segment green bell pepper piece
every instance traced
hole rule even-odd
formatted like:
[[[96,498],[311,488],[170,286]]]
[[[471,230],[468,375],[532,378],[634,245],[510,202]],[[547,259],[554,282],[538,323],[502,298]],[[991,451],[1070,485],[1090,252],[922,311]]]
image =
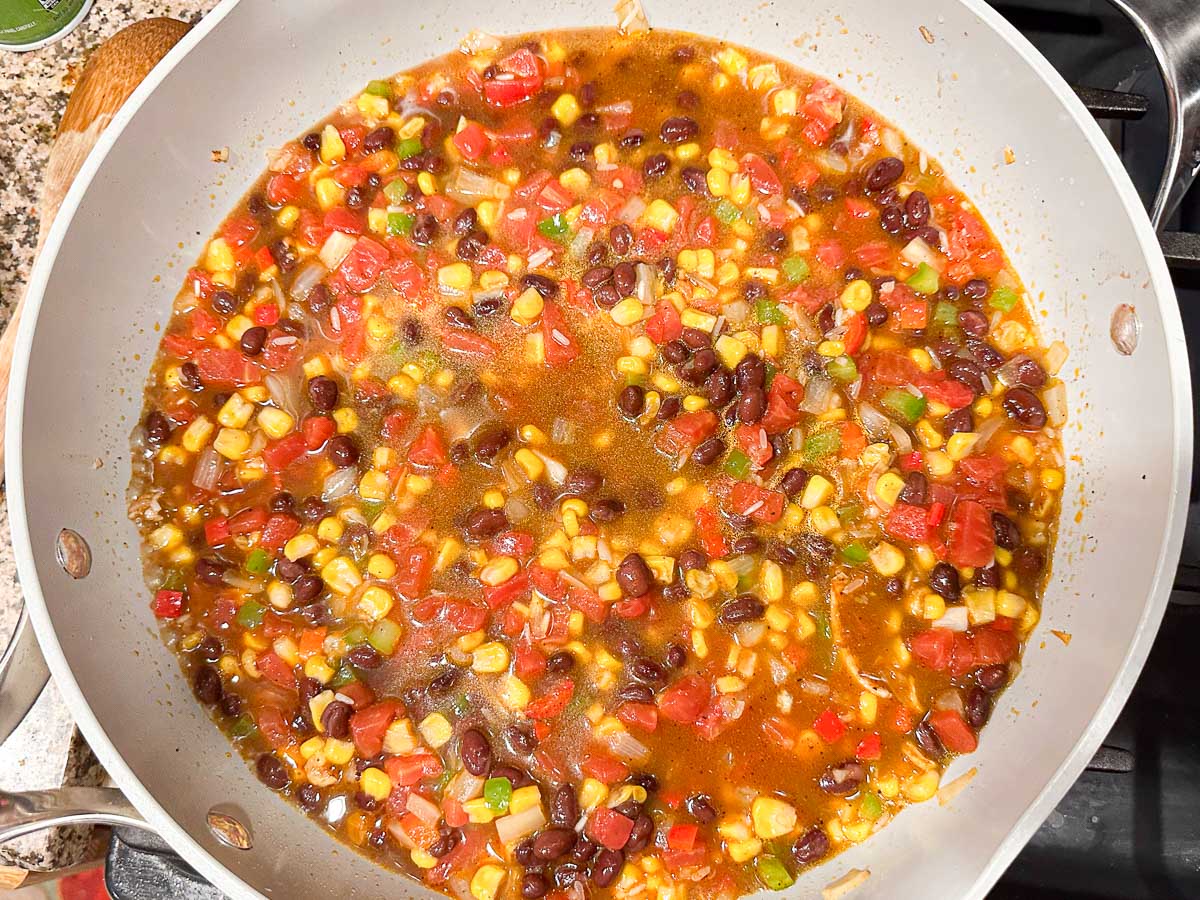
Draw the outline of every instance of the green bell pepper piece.
[[[262,624],[265,611],[265,607],[253,600],[248,600],[242,604],[237,613],[235,618],[238,624],[244,628],[250,630],[257,628]]]
[[[988,305],[993,308],[1004,312],[1008,312],[1012,310],[1018,302],[1019,298],[1015,291],[1006,287],[1001,287],[994,290],[989,297],[988,301]]]
[[[762,299],[755,302],[755,314],[757,321],[763,324],[769,324],[782,325],[787,324],[788,320],[776,301],[768,299]]]
[[[778,891],[783,890],[791,886],[795,880],[781,861],[773,855],[761,855],[756,858],[755,863],[756,871],[759,879],[767,889]]]
[[[750,468],[750,459],[741,449],[733,449],[729,454],[725,462],[724,467],[726,472],[736,478],[743,479],[749,474]]]
[[[919,293],[927,295],[935,294],[939,289],[939,277],[937,271],[927,263],[922,262],[914,273],[907,279],[906,284]]]
[[[563,214],[559,213],[538,222],[537,229],[540,234],[549,239],[560,241],[564,240],[570,233],[570,226]]]
[[[865,563],[868,559],[869,553],[865,546],[860,542],[854,541],[843,546],[840,551],[843,559],[852,564],[859,565]]]
[[[256,548],[248,554],[244,564],[245,569],[249,572],[255,574],[263,574],[268,571],[270,564],[270,557],[262,548]]]
[[[367,642],[380,653],[386,656],[394,655],[402,630],[400,625],[389,619],[381,619],[371,630],[367,637]]]
[[[801,256],[796,255],[785,258],[782,263],[782,268],[785,278],[790,282],[801,282],[807,279],[810,275],[810,267],[806,259]]]
[[[387,234],[391,236],[400,236],[410,234],[415,222],[415,215],[411,213],[399,212],[389,212],[387,215]]]
[[[512,796],[512,785],[509,779],[504,777],[494,777],[487,780],[484,786],[484,798],[488,808],[498,813],[507,812]]]
[[[412,137],[400,141],[396,143],[395,151],[399,159],[403,160],[414,156],[422,151],[423,147],[420,139],[416,137]]]
[[[855,362],[849,356],[842,356],[831,359],[826,365],[826,373],[832,378],[846,384],[854,382],[858,376],[858,371]]]
[[[372,95],[388,98],[390,99],[393,95],[391,82],[384,80],[371,80],[368,84],[364,92]]]
[[[715,207],[714,213],[718,220],[725,224],[731,224],[739,218],[741,213],[737,206],[727,199],[722,199]]]
[[[904,389],[891,389],[881,399],[881,404],[891,412],[909,424],[915,423],[925,412],[927,405],[926,399],[922,396],[917,396]]]
[[[806,461],[813,461],[827,456],[840,450],[841,446],[841,437],[839,431],[828,429],[808,435],[805,439],[802,446],[802,455]]]

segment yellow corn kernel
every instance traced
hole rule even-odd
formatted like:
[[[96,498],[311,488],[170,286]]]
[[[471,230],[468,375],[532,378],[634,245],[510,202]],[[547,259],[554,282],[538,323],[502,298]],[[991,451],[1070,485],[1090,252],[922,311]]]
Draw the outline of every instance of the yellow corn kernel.
[[[690,624],[694,627],[702,629],[710,627],[715,620],[715,614],[711,606],[702,599],[693,596],[688,601],[686,610]],[[691,584],[691,575],[699,570],[693,570],[688,573],[687,581]]]
[[[558,548],[550,548],[541,552],[538,557],[538,562],[542,567],[556,571],[561,571],[570,567],[570,561],[564,551]],[[579,556],[574,558],[580,559],[585,558],[594,558],[594,552],[592,556]],[[574,539],[577,540],[586,540],[582,536]]]
[[[321,540],[327,543],[336,543],[340,540],[344,533],[344,525],[336,516],[327,516],[319,522],[317,530],[317,537]]]
[[[813,475],[806,485],[801,498],[801,506],[807,509],[812,510],[824,504],[834,493],[834,486],[829,480],[820,475]]]
[[[716,687],[719,693],[726,694],[737,693],[746,689],[746,682],[741,678],[737,676],[722,676],[716,680]]]
[[[536,481],[541,478],[545,471],[545,464],[539,456],[527,448],[521,447],[514,455],[514,459],[530,481]]]
[[[783,351],[784,343],[784,334],[781,326],[772,324],[763,327],[761,335],[761,348],[764,355],[776,359]]]
[[[437,183],[435,178],[430,172],[421,172],[417,177],[417,185],[422,194],[426,196],[430,196],[437,193]]]
[[[165,524],[152,531],[147,540],[150,550],[161,551],[169,551],[182,545],[184,537],[183,533],[177,526],[170,524]]]
[[[732,153],[724,148],[715,147],[707,154],[707,162],[711,168],[721,169],[730,174],[736,173],[739,169],[739,163]]]
[[[767,560],[760,565],[759,584],[763,599],[770,603],[782,600],[784,595],[784,577],[782,568],[775,561]]]
[[[299,217],[299,209],[293,205],[287,205],[280,210],[276,215],[276,220],[279,225],[284,228],[289,228],[295,224]]]
[[[295,424],[294,418],[285,411],[271,407],[266,407],[261,410],[257,418],[257,422],[262,429],[270,438],[278,440],[286,435],[291,431]]]
[[[927,418],[923,418],[917,422],[915,430],[918,438],[925,447],[931,450],[938,450],[943,446],[944,440],[942,436],[932,425]]]
[[[193,453],[199,452],[208,442],[215,428],[213,422],[204,416],[199,416],[190,423],[182,436],[181,443],[184,449]]]
[[[236,265],[232,250],[223,238],[217,238],[210,241],[206,251],[205,266],[210,272],[219,272],[232,270]]]
[[[1009,618],[1018,618],[1023,615],[1027,606],[1026,600],[1019,595],[1006,590],[997,591],[995,602],[995,611],[997,615]]]
[[[739,863],[746,862],[758,855],[762,850],[763,846],[762,841],[757,838],[751,838],[747,840],[729,843],[727,847],[728,854],[733,861]]]
[[[673,152],[675,158],[678,162],[685,163],[693,162],[699,158],[701,153],[701,148],[699,144],[695,142],[688,142],[676,146]]]
[[[285,557],[291,561],[295,561],[315,553],[319,547],[317,540],[312,534],[302,532],[289,539],[285,544],[283,550]]]
[[[161,448],[158,453],[157,459],[164,464],[171,465],[184,465],[188,460],[188,454],[182,447],[178,446],[169,445]]]
[[[641,222],[666,234],[672,233],[679,218],[678,213],[672,205],[665,200],[660,198],[652,201],[641,215]]]
[[[501,684],[498,693],[499,698],[504,706],[511,711],[521,711],[528,705],[531,699],[531,692],[527,685],[514,674],[506,674],[501,680]]]
[[[953,470],[954,464],[946,454],[940,451],[936,450],[925,455],[925,459],[928,470],[930,474],[936,477],[943,477],[950,474]]]
[[[409,474],[405,480],[405,488],[408,493],[415,496],[420,496],[429,492],[433,486],[433,479],[429,476],[425,475]]]
[[[781,83],[778,69],[775,63],[763,63],[750,68],[747,74],[747,80],[750,87],[755,90],[765,91],[777,86]]]
[[[636,297],[626,297],[618,302],[610,311],[610,316],[615,323],[621,326],[630,326],[638,322],[643,318],[644,312],[643,304]]]
[[[892,472],[886,472],[877,479],[875,487],[875,493],[878,499],[887,507],[893,506],[897,500],[899,493],[904,489],[904,480]]]
[[[230,428],[222,428],[218,434],[213,445],[215,450],[223,456],[234,461],[241,460],[249,450],[251,439],[249,434],[242,429]]]
[[[649,365],[645,360],[635,356],[621,356],[616,361],[616,371],[621,374],[637,376],[646,376],[649,372]]]
[[[504,583],[516,575],[519,570],[519,563],[511,557],[501,556],[493,559],[480,571],[479,580],[486,585],[494,587]]]
[[[725,197],[729,195],[731,182],[730,173],[723,169],[719,168],[710,168],[707,173],[706,178],[707,186],[710,194],[715,197]]]
[[[446,744],[452,736],[454,730],[444,715],[437,711],[426,716],[418,726],[418,730],[425,741],[430,747],[437,749]]]
[[[540,317],[544,307],[544,300],[535,288],[529,287],[514,302],[510,313],[513,321],[519,324],[526,325],[534,324]]]
[[[376,342],[381,343],[385,343],[394,335],[395,327],[391,321],[379,315],[372,315],[367,319],[366,326],[366,330],[369,337]]]
[[[326,177],[318,179],[314,187],[314,191],[319,205],[321,209],[327,211],[341,205],[345,198],[345,190],[335,179]]]
[[[442,293],[457,295],[462,295],[468,292],[472,283],[472,271],[468,264],[460,262],[447,265],[438,269],[437,278],[439,289]]]
[[[1008,448],[1018,459],[1024,466],[1032,466],[1036,459],[1036,451],[1032,442],[1029,438],[1023,435],[1016,435],[1008,442]]]
[[[388,556],[384,554],[377,553],[371,555],[368,560],[367,569],[368,573],[374,577],[382,580],[386,580],[395,576],[397,569],[395,562]]]
[[[711,333],[715,327],[717,320],[715,316],[693,308],[689,308],[682,311],[681,316],[681,323],[684,327],[695,328],[706,332]]]
[[[761,838],[769,840],[787,835],[796,828],[797,814],[794,807],[776,798],[761,796],[755,798],[752,804],[751,813],[755,834]]]
[[[784,607],[776,603],[768,606],[765,614],[764,619],[769,628],[780,633],[786,633],[791,627],[794,621],[792,616]]]
[[[226,428],[243,429],[249,421],[254,411],[254,405],[248,402],[240,395],[235,393],[231,395],[218,413],[217,417],[218,423]]]
[[[516,814],[541,805],[542,800],[539,787],[535,785],[528,786],[514,790],[511,796],[509,806],[509,814]]]
[[[884,540],[877,545],[869,552],[869,558],[872,564],[880,575],[888,577],[898,574],[905,566],[905,556],[899,549]]]
[[[906,799],[912,802],[923,802],[933,797],[939,787],[940,773],[936,770],[929,770],[906,781],[903,787],[903,793]]]
[[[369,796],[380,802],[387,799],[392,789],[392,782],[388,775],[381,769],[374,767],[370,767],[362,772],[360,779],[360,789]]]
[[[862,312],[869,306],[873,298],[872,289],[870,283],[862,279],[856,279],[848,284],[843,290],[840,300],[844,307],[853,311]]]
[[[740,173],[731,176],[729,197],[734,204],[741,207],[745,207],[749,202],[751,198],[751,183],[747,175]]]
[[[268,585],[266,591],[268,602],[276,609],[286,609],[291,606],[293,599],[293,592],[291,587],[285,583],[273,579]]]
[[[610,142],[605,142],[598,145],[593,151],[596,162],[601,165],[605,165],[616,162],[618,158],[617,148]]]
[[[946,444],[946,455],[953,461],[959,461],[967,457],[971,452],[979,437],[978,433],[968,432],[958,432],[950,436]]]
[[[361,576],[353,561],[349,557],[339,556],[333,559],[322,568],[321,575],[327,585],[332,589],[343,594],[349,594],[362,583]]]
[[[730,369],[735,368],[740,361],[748,354],[749,348],[742,341],[727,335],[722,335],[716,340],[715,349],[722,363]]]
[[[941,618],[945,613],[946,607],[944,599],[939,595],[932,591],[927,591],[922,595],[920,609],[921,617],[930,621],[935,621]]]
[[[325,740],[320,737],[313,737],[301,744],[299,749],[302,758],[306,760],[310,759],[318,753],[323,751],[325,744]],[[318,718],[313,721],[319,721]]]
[[[579,791],[579,803],[585,809],[595,808],[605,800],[609,793],[608,787],[596,779],[588,777],[584,779]]]
[[[825,340],[820,343],[817,348],[817,353],[822,356],[828,358],[836,358],[845,354],[845,348],[843,342],[835,340]]]
[[[463,803],[463,809],[468,815],[470,822],[474,824],[486,824],[494,820],[497,814],[489,807],[484,797],[478,797]],[[474,878],[472,884],[472,892],[474,895]],[[498,868],[493,866],[486,866],[482,868]]]
[[[320,146],[320,160],[327,165],[344,159],[347,151],[338,129],[331,124],[327,124],[322,131]]]
[[[809,519],[810,528],[822,535],[828,535],[842,527],[835,511],[827,505],[821,505],[811,511]]]
[[[322,568],[337,557],[337,547],[330,546],[321,549],[314,554],[312,558],[312,563],[315,568]]]
[[[573,94],[565,93],[559,96],[550,107],[551,114],[565,127],[570,128],[579,118],[582,111],[579,103]]]
[[[506,869],[498,865],[488,863],[479,867],[471,878],[470,885],[470,891],[474,900],[495,900],[500,894],[500,888],[507,874]]]
[[[587,191],[591,184],[591,177],[586,171],[578,167],[574,167],[563,172],[558,179],[561,185],[576,195],[581,195]]]
[[[353,758],[355,754],[355,745],[351,742],[327,737],[323,750],[326,760],[333,765],[342,766],[347,765]]]
[[[797,115],[798,106],[798,95],[796,91],[790,88],[786,88],[774,92],[771,96],[771,105],[774,116],[788,117]]]
[[[374,621],[384,618],[391,610],[395,600],[388,591],[378,586],[371,586],[365,590],[359,600],[357,608],[368,619]]]
[[[860,694],[859,699],[859,717],[861,722],[865,725],[869,726],[875,723],[878,711],[878,699],[872,692],[863,690]]]
[[[390,480],[386,473],[376,470],[369,470],[361,477],[359,485],[359,492],[362,499],[379,501],[387,499],[391,488]]]
[[[734,570],[731,565],[723,560],[715,560],[709,563],[708,570],[715,577],[720,588],[726,591],[732,591],[737,585],[739,578],[738,572]]]
[[[1062,489],[1064,482],[1064,477],[1061,470],[1052,468],[1041,469],[1040,478],[1041,482],[1044,488],[1051,491],[1058,491]]]
[[[748,68],[749,63],[747,57],[739,51],[731,47],[727,47],[718,52],[716,60],[722,72],[730,76],[736,76]]]
[[[708,404],[707,398],[697,395],[686,395],[682,402],[683,408],[688,412],[695,412],[707,408]]]
[[[343,434],[351,433],[357,429],[359,422],[358,416],[355,410],[347,407],[343,407],[334,411],[333,416],[338,433]]]

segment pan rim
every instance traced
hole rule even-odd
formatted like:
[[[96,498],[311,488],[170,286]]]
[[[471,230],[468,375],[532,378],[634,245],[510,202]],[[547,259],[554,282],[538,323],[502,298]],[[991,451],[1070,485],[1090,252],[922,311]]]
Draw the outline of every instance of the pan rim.
[[[1162,319],[1172,395],[1174,442],[1172,449],[1173,488],[1166,509],[1166,529],[1138,625],[1112,682],[1081,736],[976,875],[968,897],[983,897],[1076,779],[1113,724],[1142,669],[1164,613],[1183,538],[1192,463],[1191,383],[1181,318],[1167,266],[1151,224],[1124,167],[1092,117],[1061,76],[1024,36],[981,0],[951,0],[966,8],[1009,45],[1049,88],[1092,148],[1132,222]],[[218,888],[233,897],[264,897],[218,860],[168,814],[123,759],[85,699],[56,634],[38,578],[27,518],[22,449],[23,415],[32,344],[47,285],[65,238],[85,193],[132,118],[175,67],[220,25],[241,0],[221,0],[156,66],[122,106],[85,161],[67,195],[31,273],[26,298],[27,307],[17,335],[9,392],[9,424],[6,439],[6,471],[14,552],[27,606],[47,663],[77,723],[103,765],[150,825]]]

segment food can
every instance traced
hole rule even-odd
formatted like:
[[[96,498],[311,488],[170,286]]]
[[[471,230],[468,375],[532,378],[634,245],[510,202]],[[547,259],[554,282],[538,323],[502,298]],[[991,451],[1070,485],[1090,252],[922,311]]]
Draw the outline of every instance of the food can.
[[[0,0],[0,49],[18,51],[34,50],[58,40],[74,29],[89,11],[93,0]]]

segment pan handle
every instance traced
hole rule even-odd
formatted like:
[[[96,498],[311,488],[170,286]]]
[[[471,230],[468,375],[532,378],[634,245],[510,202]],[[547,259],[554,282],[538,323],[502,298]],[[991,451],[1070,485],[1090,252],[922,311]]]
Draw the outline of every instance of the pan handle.
[[[1164,172],[1151,212],[1151,219],[1156,230],[1162,230],[1200,171],[1200,17],[1195,0],[1113,0],[1116,6],[1128,16],[1141,33],[1155,56],[1165,87],[1169,108],[1169,141]]]
[[[27,611],[23,607],[18,621],[16,631],[0,659],[0,743],[4,742],[17,727],[39,697],[49,678],[49,672],[37,642]]]
[[[119,790],[114,788],[66,787],[54,790],[13,793],[0,791],[0,844],[50,827],[80,825],[115,825],[150,830],[149,826]]]

